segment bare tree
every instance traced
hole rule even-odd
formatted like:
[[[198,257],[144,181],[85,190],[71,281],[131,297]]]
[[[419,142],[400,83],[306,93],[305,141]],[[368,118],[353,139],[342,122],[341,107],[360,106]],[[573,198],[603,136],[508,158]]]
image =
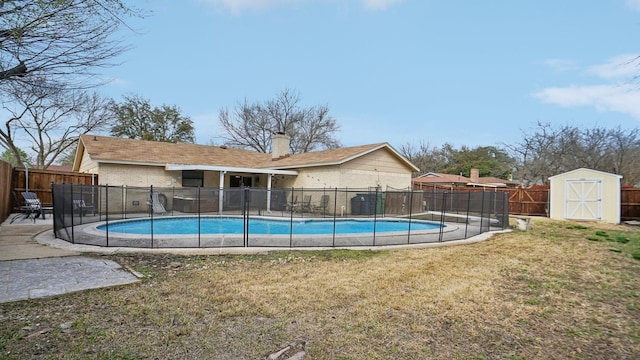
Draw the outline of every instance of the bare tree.
[[[446,167],[448,163],[448,160],[443,148],[439,148],[435,146],[432,147],[428,142],[420,141],[418,144],[406,143],[400,146],[398,150],[401,154],[419,168],[421,174],[432,172],[436,172]],[[450,144],[445,144],[445,148],[451,148]]]
[[[267,153],[271,151],[271,138],[274,133],[282,132],[290,136],[290,152],[295,154],[317,150],[322,148],[326,149],[339,147],[341,143],[334,137],[340,128],[335,119],[330,115],[328,106],[324,105],[304,108],[300,106],[300,97],[297,92],[286,89],[278,94],[275,99],[268,101],[264,104],[258,103],[249,104],[246,100],[242,103],[238,103],[232,112],[225,108],[221,109],[219,113],[219,120],[225,134],[227,145],[254,150]]]
[[[522,139],[519,143],[505,145],[511,155],[519,160],[516,171],[517,176],[523,185],[537,184],[547,184],[550,176],[583,167],[622,175],[625,183],[638,184],[640,176],[638,169],[640,164],[640,134],[637,129],[626,131],[619,129],[608,129],[600,127],[588,128],[580,128],[569,125],[555,127],[548,123],[538,123],[531,133],[522,131]]]
[[[619,128],[609,130],[606,155],[607,157],[607,164],[612,172],[618,174],[623,175],[623,183],[640,186],[640,132],[638,128],[633,129],[630,131]]]
[[[123,18],[133,16],[141,16],[141,11],[127,7],[121,0],[14,0],[0,2],[0,84],[11,82],[21,82],[37,85],[42,76],[46,76],[48,80],[74,87],[85,87],[90,83],[95,69],[111,65],[114,58],[127,49],[121,40],[113,38],[114,33],[125,24]]]
[[[71,145],[73,136],[82,132],[81,128],[91,128],[95,112],[87,107],[91,100],[99,101],[97,95],[87,95],[75,90],[85,89],[104,83],[97,76],[96,70],[107,66],[116,65],[113,59],[127,49],[123,41],[112,36],[125,25],[124,19],[134,16],[143,16],[141,11],[129,7],[121,0],[13,0],[0,2],[0,99],[8,114],[0,131],[0,146],[10,151],[15,159],[21,163],[22,159],[16,139],[30,139],[36,152],[36,165],[44,166]],[[81,127],[75,122],[83,122],[77,117],[83,110],[85,123]],[[66,95],[70,97],[61,102]]]
[[[0,143],[12,153],[17,163],[23,163],[22,155],[15,145],[13,129],[19,129],[21,134],[27,138],[31,144],[31,149],[35,155],[32,166],[39,168],[45,168],[55,162],[58,157],[66,152],[76,144],[79,135],[90,132],[103,130],[109,125],[111,118],[107,105],[108,101],[95,93],[89,94],[83,91],[72,91],[54,87],[44,87],[40,85],[27,87],[15,87],[13,106],[4,108],[12,115],[9,121],[5,123],[5,128],[0,131]]]
[[[228,145],[242,148],[253,149],[259,152],[266,153],[270,151],[271,142],[271,137],[274,131],[268,116],[264,112],[259,104],[248,104],[245,99],[245,103],[238,103],[232,114],[226,109],[221,109],[219,113],[219,120],[226,134],[225,139]]]

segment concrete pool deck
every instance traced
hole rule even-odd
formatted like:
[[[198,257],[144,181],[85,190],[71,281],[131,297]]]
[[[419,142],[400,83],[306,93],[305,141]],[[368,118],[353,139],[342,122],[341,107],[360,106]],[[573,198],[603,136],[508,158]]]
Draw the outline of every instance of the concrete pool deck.
[[[0,224],[0,303],[4,303],[59,295],[77,291],[128,284],[138,282],[138,278],[115,262],[110,260],[86,256],[70,247],[54,247],[37,241],[38,237],[53,236],[51,219],[36,219],[36,222],[29,219],[11,222],[14,217],[9,217],[4,223]]]

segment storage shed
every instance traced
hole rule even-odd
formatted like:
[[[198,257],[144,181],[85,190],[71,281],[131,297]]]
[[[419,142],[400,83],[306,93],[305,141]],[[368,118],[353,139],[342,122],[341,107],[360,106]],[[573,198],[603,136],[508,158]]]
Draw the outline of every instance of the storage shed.
[[[550,211],[550,218],[586,221],[599,221],[611,223],[620,223],[620,185],[622,176],[595,170],[582,168],[550,177],[550,197],[549,201]]]

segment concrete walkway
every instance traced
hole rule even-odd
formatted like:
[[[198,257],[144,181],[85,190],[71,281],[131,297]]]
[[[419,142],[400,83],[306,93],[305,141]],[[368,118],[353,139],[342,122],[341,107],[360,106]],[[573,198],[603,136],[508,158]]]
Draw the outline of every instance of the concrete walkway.
[[[52,229],[52,224],[50,216],[47,220],[37,219],[34,224],[32,219],[16,220],[13,224],[9,224],[13,215],[0,225],[0,303],[58,295],[81,290],[127,284],[137,282],[137,278],[113,261],[82,256],[80,252],[43,245],[35,240],[36,235]]]

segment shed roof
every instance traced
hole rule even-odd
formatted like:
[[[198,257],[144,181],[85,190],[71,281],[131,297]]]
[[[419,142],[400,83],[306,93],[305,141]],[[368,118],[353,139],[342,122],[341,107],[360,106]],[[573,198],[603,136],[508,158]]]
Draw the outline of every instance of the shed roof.
[[[622,175],[614,174],[602,171],[592,169],[584,168],[580,168],[569,171],[549,177],[549,181],[550,180],[554,178],[567,176],[573,174],[580,172],[589,172],[600,175],[601,176],[614,176],[619,178],[620,179],[624,177]]]

